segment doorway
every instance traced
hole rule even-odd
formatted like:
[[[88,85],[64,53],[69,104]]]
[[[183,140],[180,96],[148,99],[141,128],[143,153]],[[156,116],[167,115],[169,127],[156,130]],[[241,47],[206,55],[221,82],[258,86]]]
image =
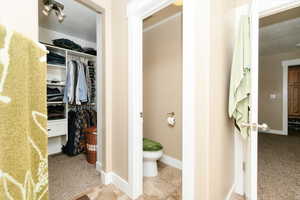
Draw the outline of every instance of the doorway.
[[[104,16],[98,9],[97,11],[86,6],[87,2],[83,3],[72,0],[54,1],[47,1],[39,0],[39,41],[45,45],[49,52],[47,56],[47,91],[48,125],[49,191],[50,199],[71,199],[81,193],[101,184],[101,177],[99,171],[101,168],[103,148],[101,150],[103,123],[104,116],[103,109],[103,88],[103,46]],[[82,20],[77,20],[80,15]],[[85,23],[87,21],[91,22],[89,24]]]
[[[291,62],[300,58],[300,49],[296,46],[300,37],[293,35],[299,30],[298,25],[300,17],[300,7],[296,7],[275,14],[260,18],[260,32],[259,75],[259,101],[258,117],[259,123],[266,123],[270,126],[268,131],[258,131],[258,199],[272,199],[276,200],[287,199],[297,199],[299,189],[296,183],[300,180],[294,175],[300,173],[300,169],[297,163],[298,148],[297,147],[300,143],[298,119],[300,103],[299,100],[299,68],[296,63]],[[281,31],[274,31],[276,29]]]
[[[143,180],[144,198],[155,197],[159,199],[166,199],[171,198],[178,199],[182,199],[181,194],[182,145],[182,6],[172,4],[155,13],[143,20],[143,173],[144,177]],[[150,144],[157,146],[152,149]]]
[[[252,68],[251,74],[252,78],[251,101],[250,123],[251,132],[248,140],[243,141],[243,148],[239,149],[240,152],[244,152],[244,159],[245,163],[241,162],[239,166],[243,167],[242,174],[237,173],[237,177],[244,177],[244,193],[241,193],[248,199],[255,200],[260,198],[258,189],[261,191],[258,181],[260,176],[259,171],[260,163],[262,163],[259,153],[262,148],[259,148],[260,143],[259,138],[264,137],[271,137],[271,134],[261,133],[257,133],[258,129],[260,126],[257,122],[266,123],[259,117],[260,105],[257,104],[260,97],[258,92],[260,92],[258,82],[259,78],[259,70],[261,70],[261,66],[259,64],[259,57],[258,50],[262,45],[259,40],[259,28],[260,20],[266,17],[281,13],[300,6],[300,1],[278,2],[273,1],[263,2],[253,1],[251,5],[251,25],[251,32],[252,36],[251,40],[252,50]],[[283,99],[281,94],[272,93],[268,92],[265,96],[270,101],[277,101]],[[280,121],[274,125],[270,125],[272,132],[272,127],[279,126],[282,128],[283,122],[283,116],[279,114]],[[282,82],[282,74],[281,72],[280,85]],[[273,51],[279,50],[279,48],[273,48]],[[271,103],[263,104],[269,106]],[[279,65],[282,71],[281,62]],[[268,36],[266,39],[272,40]],[[285,136],[276,136],[279,137],[287,137]],[[269,79],[273,79],[270,75]],[[283,155],[281,151],[279,155]],[[283,187],[284,183],[280,185]],[[273,72],[272,70],[269,75]]]
[[[143,20],[160,10],[174,3],[175,0],[154,0],[146,2],[132,1],[128,7],[129,41],[129,69],[128,78],[129,82],[128,117],[128,168],[128,181],[131,199],[138,198],[143,192],[143,118],[142,120],[143,112],[143,86],[142,82],[143,72],[143,53],[142,49],[143,45]],[[182,128],[182,151],[182,199],[195,199],[195,174],[196,156],[194,140],[196,136],[195,127],[195,119],[196,115],[195,110],[195,93],[196,80],[194,76],[197,66],[193,58],[193,48],[195,44],[193,35],[189,37],[189,34],[195,32],[193,23],[195,22],[193,4],[198,2],[191,2],[184,7],[190,11],[186,16],[183,9],[183,33],[182,39],[183,53],[183,78],[182,89],[183,93],[182,114],[183,121]]]

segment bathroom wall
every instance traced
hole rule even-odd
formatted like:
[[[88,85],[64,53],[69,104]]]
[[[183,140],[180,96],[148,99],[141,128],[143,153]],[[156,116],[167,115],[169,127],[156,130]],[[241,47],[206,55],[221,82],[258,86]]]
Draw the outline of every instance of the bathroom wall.
[[[181,128],[182,114],[181,110],[182,106],[182,20],[181,15],[179,15],[164,23],[149,29],[149,26],[146,32],[144,32],[144,58],[143,79],[144,83],[143,87],[144,91],[144,103],[143,107],[144,119],[144,137],[160,142],[164,148],[164,154],[181,161],[182,153],[182,139]],[[174,112],[176,116],[176,123],[174,127],[169,127],[166,120],[169,112]]]

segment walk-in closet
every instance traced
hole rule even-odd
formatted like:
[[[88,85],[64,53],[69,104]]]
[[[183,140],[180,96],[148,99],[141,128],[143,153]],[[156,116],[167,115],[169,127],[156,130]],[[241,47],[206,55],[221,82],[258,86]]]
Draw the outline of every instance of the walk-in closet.
[[[73,199],[78,193],[94,187],[100,185],[100,176],[96,169],[96,164],[101,163],[100,159],[99,139],[100,127],[97,126],[102,115],[100,101],[101,103],[102,94],[100,85],[102,69],[102,65],[100,56],[102,49],[99,39],[101,35],[101,13],[97,13],[79,2],[74,0],[59,0],[55,1],[43,0],[39,0],[39,39],[46,47],[48,51],[47,58],[47,82],[45,88],[47,88],[48,126],[49,181],[50,200],[63,199]]]

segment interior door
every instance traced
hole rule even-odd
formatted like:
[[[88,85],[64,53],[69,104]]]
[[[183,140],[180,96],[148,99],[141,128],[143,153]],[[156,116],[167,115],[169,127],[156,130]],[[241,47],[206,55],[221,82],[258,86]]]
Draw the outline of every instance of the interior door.
[[[259,45],[259,25],[258,4],[258,0],[253,0],[251,4],[251,21],[250,25],[251,45],[251,64],[252,62],[251,71],[251,85],[250,114],[249,112],[250,118],[250,135],[245,145],[246,149],[245,154],[246,159],[245,160],[245,194],[247,200],[257,200],[257,172],[258,138],[258,64],[259,56],[258,58],[259,52],[258,53]]]
[[[293,66],[288,68],[288,116],[294,118],[299,118],[300,116],[300,66]]]

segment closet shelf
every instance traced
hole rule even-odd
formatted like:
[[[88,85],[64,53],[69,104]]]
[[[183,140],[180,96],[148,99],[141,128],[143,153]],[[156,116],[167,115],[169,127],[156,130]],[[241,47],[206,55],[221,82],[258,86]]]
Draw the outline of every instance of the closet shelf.
[[[47,102],[47,104],[66,104],[64,102],[60,101],[56,102]]]
[[[74,104],[68,104],[70,107],[75,106],[73,107],[80,106],[86,106],[84,105],[89,106],[94,106],[97,104],[95,103],[84,103],[80,105]]]
[[[78,56],[90,57],[91,58],[96,58],[96,56],[88,54],[81,52],[79,52],[71,50],[67,50],[68,54]]]
[[[49,44],[48,44],[41,42],[43,44],[47,47],[50,48],[60,50],[66,51],[67,53],[68,54],[77,56],[81,56],[88,57],[96,59],[97,56],[81,52],[72,50],[59,47]]]
[[[47,63],[47,66],[50,67],[55,68],[66,69],[66,66],[64,65],[59,65]]]
[[[65,85],[66,84],[61,84],[51,83],[47,83],[48,86],[60,86],[64,87]]]

